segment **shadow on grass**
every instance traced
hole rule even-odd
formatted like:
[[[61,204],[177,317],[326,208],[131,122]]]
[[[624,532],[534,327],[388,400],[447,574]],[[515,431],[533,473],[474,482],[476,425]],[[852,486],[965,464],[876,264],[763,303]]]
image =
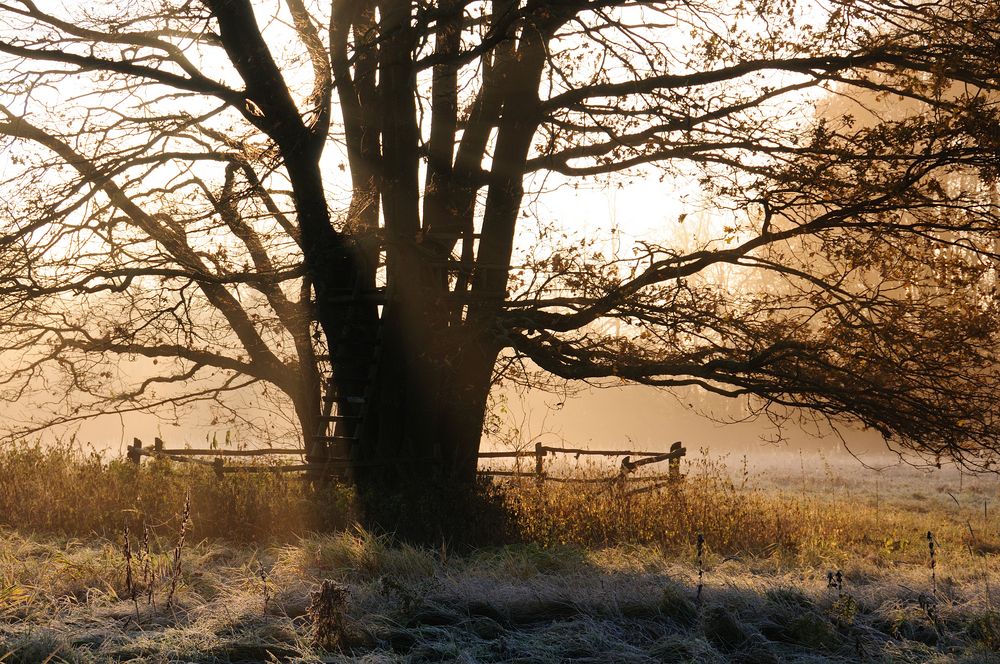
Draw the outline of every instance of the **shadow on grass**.
[[[194,547],[175,609],[143,607],[138,622],[132,618],[132,602],[113,596],[70,605],[53,596],[48,604],[0,622],[3,663],[51,661],[88,662],[119,661],[145,662],[182,661],[204,663],[264,661],[427,662],[668,662],[996,662],[1000,651],[1000,618],[974,588],[957,587],[937,595],[905,589],[894,575],[851,576],[847,589],[827,588],[822,574],[759,575],[733,562],[711,573],[699,602],[695,569],[648,548],[597,550],[570,546],[504,545],[453,556],[436,549],[393,545],[388,537],[359,531],[306,538],[295,545],[261,550],[234,550],[224,557]],[[310,592],[322,579],[336,579],[349,597],[341,620],[343,633],[334,652],[321,651],[311,644]],[[268,569],[269,587],[254,585],[257,566]],[[41,578],[34,590],[45,592]]]

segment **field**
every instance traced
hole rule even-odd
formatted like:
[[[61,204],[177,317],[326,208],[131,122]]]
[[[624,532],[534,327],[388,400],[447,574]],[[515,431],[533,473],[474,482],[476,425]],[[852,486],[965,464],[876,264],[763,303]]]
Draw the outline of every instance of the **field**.
[[[997,477],[963,477],[953,469],[928,472],[898,466],[875,473],[851,461],[833,463],[815,455],[747,466],[740,458],[695,458],[682,484],[636,496],[599,484],[513,484],[490,494],[505,506],[506,522],[493,541],[468,547],[447,539],[428,547],[407,546],[357,527],[351,493],[345,489],[318,495],[299,482],[266,475],[217,481],[210,472],[158,463],[136,469],[66,449],[18,448],[4,451],[0,469],[0,662],[420,662],[441,661],[476,662],[1000,662],[1000,482]],[[597,470],[583,467],[573,473],[592,476]]]

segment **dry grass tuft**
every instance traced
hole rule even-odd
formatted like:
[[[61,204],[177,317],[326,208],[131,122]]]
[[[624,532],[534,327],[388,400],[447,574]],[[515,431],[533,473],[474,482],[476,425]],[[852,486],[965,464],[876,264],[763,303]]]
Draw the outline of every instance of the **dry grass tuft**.
[[[108,460],[70,445],[49,447],[21,444],[0,447],[0,525],[16,526],[22,532],[51,533],[69,536],[118,537],[127,522],[134,533],[140,533],[147,524],[154,539],[177,534],[186,496],[191,495],[189,538],[223,537],[236,542],[288,541],[309,532],[347,527],[354,520],[352,491],[344,487],[318,491],[296,477],[276,473],[230,474],[219,480],[209,468],[160,460],[144,460],[140,468],[124,460]]]
[[[327,535],[315,535],[282,549],[274,571],[288,575],[303,575],[312,569],[336,578],[351,578],[373,580],[384,575],[405,579],[419,578],[431,575],[436,567],[433,552],[403,543],[394,546],[388,536],[375,534],[359,528]]]

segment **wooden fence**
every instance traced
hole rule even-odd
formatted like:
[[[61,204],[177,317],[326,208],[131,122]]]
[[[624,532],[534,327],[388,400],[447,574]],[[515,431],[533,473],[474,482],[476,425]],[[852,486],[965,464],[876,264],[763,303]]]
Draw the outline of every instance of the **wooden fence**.
[[[627,450],[597,450],[546,446],[537,442],[533,451],[529,450],[517,452],[479,452],[479,459],[505,459],[534,458],[534,468],[532,472],[510,471],[487,469],[479,470],[481,474],[510,477],[529,477],[541,480],[584,482],[601,482],[611,478],[567,478],[548,475],[545,470],[545,455],[563,454],[577,456],[585,456],[622,457],[618,479],[653,480],[680,480],[680,459],[686,455],[686,449],[679,440],[673,444],[668,452],[631,451]],[[668,461],[668,473],[663,475],[628,477],[642,466]],[[632,457],[638,457],[633,462]]]
[[[305,450],[294,448],[233,449],[191,448],[166,448],[162,439],[156,437],[152,448],[144,447],[140,438],[134,438],[133,443],[127,450],[127,459],[135,464],[139,464],[143,456],[168,459],[174,461],[196,464],[213,468],[217,475],[236,472],[284,472],[305,471],[311,468],[311,464],[293,464],[258,466],[244,465],[225,465],[225,457],[253,457],[273,455],[290,456],[303,455]],[[198,457],[212,457],[212,460],[206,460]]]
[[[506,452],[502,451],[480,452],[479,459],[534,459],[533,471],[481,469],[479,474],[502,477],[521,478],[532,478],[537,481],[596,483],[612,481],[673,482],[681,479],[680,462],[687,452],[680,441],[674,443],[668,452],[617,450],[597,450],[547,446],[537,442],[533,450]],[[288,472],[307,471],[315,466],[307,463],[271,465],[226,465],[226,457],[303,456],[306,450],[298,448],[231,449],[197,448],[166,448],[162,439],[156,437],[152,448],[144,447],[140,438],[134,438],[133,443],[127,450],[127,459],[138,465],[143,455],[211,467],[218,476],[238,472]],[[622,457],[618,475],[605,478],[577,478],[549,475],[545,468],[545,457],[558,454],[580,456]],[[667,473],[654,475],[633,475],[640,467],[668,461]],[[211,457],[210,461],[199,457]]]

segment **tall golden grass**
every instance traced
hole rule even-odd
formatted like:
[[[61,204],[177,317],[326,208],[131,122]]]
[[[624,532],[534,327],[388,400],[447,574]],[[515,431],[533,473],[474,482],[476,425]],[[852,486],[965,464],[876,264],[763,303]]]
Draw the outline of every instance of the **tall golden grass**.
[[[532,480],[490,486],[492,505],[500,504],[506,524],[501,541],[480,542],[492,544],[527,542],[547,547],[565,545],[588,547],[628,544],[649,545],[688,556],[701,533],[712,556],[788,557],[800,563],[834,563],[861,554],[876,561],[921,563],[926,559],[926,531],[933,531],[950,553],[980,557],[1000,551],[1000,509],[983,518],[969,516],[988,496],[968,494],[977,501],[968,515],[939,494],[914,501],[913,484],[901,484],[896,493],[873,498],[865,493],[844,493],[842,479],[828,472],[824,490],[806,491],[800,481],[768,482],[734,479],[719,460],[701,459],[688,464],[685,480],[649,493],[629,495],[634,485],[617,486],[613,483],[536,483]],[[271,473],[228,474],[220,480],[207,468],[161,460],[144,460],[140,468],[126,461],[104,459],[71,446],[20,445],[0,447],[0,524],[25,532],[117,539],[126,524],[139,534],[147,527],[154,533],[176,533],[186,496],[190,494],[190,539],[219,538],[245,543],[288,542],[307,534],[348,529],[359,523],[358,501],[347,487],[314,488],[294,475]],[[593,468],[575,471],[578,479],[594,479],[606,470]]]
[[[108,460],[70,445],[44,446],[30,443],[0,447],[0,524],[24,531],[82,537],[117,537],[126,523],[139,533],[144,525],[157,530],[176,531],[187,494],[191,497],[191,529],[189,536],[193,539],[216,537],[245,542],[285,540],[310,532],[345,528],[353,522],[353,498],[350,491],[342,487],[317,489],[295,477],[276,473],[228,474],[220,480],[209,468],[160,460],[144,460],[140,467],[124,460]]]
[[[766,558],[797,564],[843,564],[860,556],[876,564],[927,563],[927,533],[931,530],[939,541],[946,542],[952,555],[975,561],[1000,552],[1000,508],[983,515],[984,500],[1000,503],[1000,484],[995,476],[984,477],[978,484],[969,479],[963,496],[945,490],[948,481],[941,479],[936,492],[925,494],[932,482],[913,469],[901,469],[895,481],[875,496],[863,480],[864,468],[848,464],[835,471],[827,464],[823,475],[812,474],[807,481],[794,475],[775,477],[750,477],[745,469],[732,474],[720,458],[697,458],[687,465],[687,478],[657,491],[630,496],[628,485],[555,483],[539,487],[527,482],[507,489],[508,504],[524,540],[545,545],[608,546],[629,543],[664,547],[692,558],[699,533],[714,556]]]

